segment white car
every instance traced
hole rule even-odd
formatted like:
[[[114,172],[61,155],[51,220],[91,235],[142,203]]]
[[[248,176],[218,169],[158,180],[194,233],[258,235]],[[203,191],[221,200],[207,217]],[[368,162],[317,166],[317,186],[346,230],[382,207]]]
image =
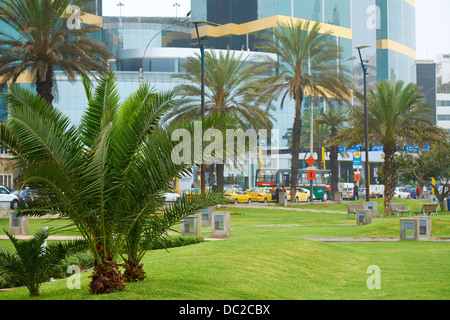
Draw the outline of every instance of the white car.
[[[170,193],[166,193],[162,195],[165,197],[165,202],[174,202],[176,201],[181,197],[180,194],[172,192],[168,192]]]
[[[354,198],[354,191],[353,187],[347,187],[342,190],[342,197],[343,199],[347,199],[348,201],[348,199],[353,200]]]
[[[394,191],[394,197],[397,198],[402,198],[409,199],[410,197],[410,193],[407,192],[404,188],[396,187]]]
[[[0,186],[0,202],[7,202],[10,204],[10,208],[13,209],[14,209],[17,207],[18,203],[18,196],[9,191],[6,187],[2,186]]]

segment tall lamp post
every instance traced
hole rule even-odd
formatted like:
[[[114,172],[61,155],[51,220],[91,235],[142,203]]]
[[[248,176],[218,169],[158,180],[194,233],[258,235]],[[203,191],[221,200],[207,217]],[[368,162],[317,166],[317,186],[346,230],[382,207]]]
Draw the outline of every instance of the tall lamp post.
[[[205,21],[195,21],[192,22],[195,26],[197,37],[201,55],[201,117],[203,118],[205,114],[205,81],[204,58],[204,47],[202,41],[207,40],[207,36],[200,37],[199,33],[198,24],[212,24],[211,22]],[[202,155],[201,173],[200,177],[201,181],[201,193],[204,194],[205,192],[205,165],[203,162],[203,157]]]
[[[369,166],[368,143],[368,123],[367,100],[367,76],[368,68],[365,63],[366,61],[362,59],[361,50],[370,47],[368,46],[360,46],[355,48],[358,50],[360,59],[363,72],[364,92],[364,104],[365,126],[365,170],[366,198],[366,202],[370,202],[370,192],[369,187],[370,189],[369,181],[370,177]]]
[[[186,18],[180,22],[175,23],[177,24],[170,25],[164,29],[161,30],[152,37],[147,44],[147,45],[144,51],[142,59],[142,66],[139,71],[139,87],[141,87],[143,82],[144,70],[144,62],[146,54],[147,51],[152,41],[159,35],[163,32],[168,30],[169,29],[179,25],[181,25],[189,20],[190,12],[186,15]]]
[[[121,13],[122,11],[122,7],[125,5],[121,2],[120,2],[116,5],[119,6],[119,19],[120,27],[124,26],[122,24],[122,17]]]

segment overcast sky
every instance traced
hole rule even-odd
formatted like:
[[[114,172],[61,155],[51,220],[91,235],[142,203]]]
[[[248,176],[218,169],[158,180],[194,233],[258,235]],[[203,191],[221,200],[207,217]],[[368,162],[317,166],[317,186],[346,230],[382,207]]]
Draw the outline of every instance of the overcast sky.
[[[417,59],[435,59],[437,54],[444,53],[450,53],[450,0],[416,0],[416,27],[417,43],[416,47],[417,55]],[[190,10],[190,0],[175,0],[171,1],[163,0],[103,0],[103,15],[108,16],[118,16],[121,8],[121,12],[122,16],[172,16],[185,17]],[[118,4],[123,2],[124,6],[119,7]],[[173,6],[176,2],[179,6]]]

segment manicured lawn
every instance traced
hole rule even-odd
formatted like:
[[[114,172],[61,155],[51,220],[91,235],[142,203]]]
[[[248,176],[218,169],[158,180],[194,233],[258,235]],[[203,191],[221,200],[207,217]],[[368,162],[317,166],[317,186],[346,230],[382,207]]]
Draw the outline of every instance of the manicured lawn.
[[[365,243],[325,243],[304,239],[304,237],[357,236],[399,237],[398,217],[386,217],[374,218],[372,225],[356,226],[354,217],[347,220],[345,204],[318,204],[299,205],[290,210],[273,206],[269,208],[250,208],[239,206],[244,215],[231,215],[231,237],[225,240],[211,241],[167,250],[157,250],[147,253],[143,261],[147,275],[144,282],[128,284],[125,292],[94,296],[88,293],[89,271],[81,274],[81,289],[68,290],[65,279],[42,285],[40,299],[138,299],[229,300],[252,299],[261,300],[324,299],[428,299],[437,300],[450,298],[450,243],[440,243],[420,241],[408,241]],[[432,217],[432,236],[450,237],[450,217],[448,213],[440,212],[439,217]],[[368,266],[379,266],[381,289],[368,290],[367,281],[371,274],[367,273]],[[23,288],[7,292],[0,292],[0,299],[28,299],[28,291]],[[203,227],[203,236],[210,237],[210,228]],[[405,200],[405,206],[412,206]],[[377,208],[383,207],[381,201]]]

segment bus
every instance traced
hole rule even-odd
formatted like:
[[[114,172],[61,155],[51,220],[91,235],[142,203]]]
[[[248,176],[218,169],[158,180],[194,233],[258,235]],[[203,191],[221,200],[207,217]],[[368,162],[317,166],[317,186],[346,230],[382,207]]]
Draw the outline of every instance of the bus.
[[[290,187],[291,169],[257,169],[256,171],[255,186],[258,187]],[[313,194],[315,199],[319,199],[323,201],[326,201],[331,198],[330,170],[320,170],[316,169],[316,178],[313,182]],[[298,169],[298,180],[297,187],[300,187],[304,189],[310,190],[310,180],[307,179],[307,169]]]

